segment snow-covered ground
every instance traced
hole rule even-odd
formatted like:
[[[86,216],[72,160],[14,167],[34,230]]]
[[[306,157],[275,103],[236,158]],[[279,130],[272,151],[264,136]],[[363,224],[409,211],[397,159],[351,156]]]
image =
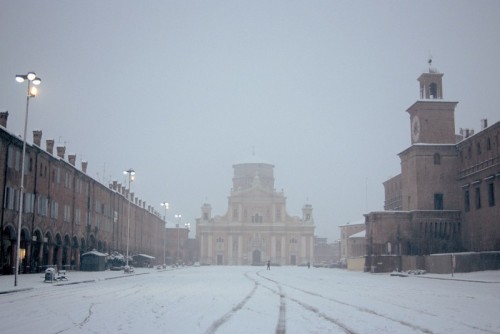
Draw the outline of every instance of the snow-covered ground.
[[[69,272],[67,281],[44,283],[42,274],[20,275],[17,288],[13,276],[0,276],[0,332],[6,333],[228,333],[500,333],[500,271],[494,271],[449,275],[429,275],[402,277],[380,274],[360,273],[337,269],[294,267],[272,267],[270,271],[262,267],[209,266],[205,267],[189,267],[159,271],[155,269],[138,269],[132,274],[117,272]]]

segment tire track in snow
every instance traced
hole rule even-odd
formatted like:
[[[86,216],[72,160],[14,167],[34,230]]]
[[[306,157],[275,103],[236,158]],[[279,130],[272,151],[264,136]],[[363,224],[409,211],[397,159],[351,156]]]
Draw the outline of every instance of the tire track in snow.
[[[271,291],[271,292],[279,295],[280,299],[279,315],[276,327],[275,333],[278,334],[285,334],[286,332],[286,301],[285,297],[286,297],[280,285],[276,282],[275,282],[279,289],[279,293],[274,290],[265,286],[262,286],[265,288]],[[245,272],[245,276],[256,284],[259,285],[261,284],[255,279],[249,276],[249,272]],[[257,275],[261,276],[259,275],[257,271]]]
[[[278,292],[272,288],[262,285],[266,288],[272,292],[280,295],[280,298],[283,298],[283,304],[286,305],[285,298],[287,298],[296,303],[303,308],[311,312],[333,324],[342,330],[345,334],[356,334],[358,333],[349,328],[339,320],[331,317],[319,311],[316,307],[309,305],[294,298],[286,297],[282,289],[281,283],[275,280],[262,276],[259,271],[255,274],[263,279],[270,281],[274,283],[278,286],[279,290]],[[285,333],[285,331],[279,332],[277,326],[276,333],[279,334]],[[282,317],[281,310],[281,306],[280,309],[280,322]],[[285,315],[283,312],[283,319]]]
[[[335,299],[325,297],[317,293],[309,291],[289,285],[283,283],[283,286],[320,298],[336,303],[346,306],[351,307],[361,312],[366,313],[383,318],[387,320],[392,321],[404,326],[423,333],[430,334],[434,333],[432,330],[410,323],[406,321],[390,317],[379,313],[374,310],[352,304]],[[293,298],[290,299],[309,311],[313,312],[324,319],[332,322],[346,331],[346,333],[356,333],[345,325],[339,320],[333,318],[323,313],[315,307],[303,302]],[[262,278],[270,281],[276,284],[280,284],[277,281],[263,276],[257,271],[257,275]]]
[[[253,288],[248,295],[229,311],[220,318],[213,322],[211,326],[204,332],[207,334],[212,334],[216,333],[217,329],[226,322],[237,312],[243,307],[254,294],[259,284],[255,281],[254,282],[254,286]]]
[[[284,293],[280,285],[279,287],[280,305],[278,322],[275,333],[278,334],[285,334],[286,332],[286,302]]]

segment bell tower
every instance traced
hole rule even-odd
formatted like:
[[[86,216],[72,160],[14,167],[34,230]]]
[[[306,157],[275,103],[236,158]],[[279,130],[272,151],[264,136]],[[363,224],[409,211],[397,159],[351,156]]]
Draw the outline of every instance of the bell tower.
[[[442,80],[443,74],[438,72],[437,69],[431,67],[432,60],[429,60],[429,71],[420,75],[418,79],[420,86],[420,99],[411,106],[407,111],[410,115],[411,131],[411,144],[425,143],[432,144],[456,144],[454,115],[455,109],[458,102],[447,101],[443,100],[443,87]]]

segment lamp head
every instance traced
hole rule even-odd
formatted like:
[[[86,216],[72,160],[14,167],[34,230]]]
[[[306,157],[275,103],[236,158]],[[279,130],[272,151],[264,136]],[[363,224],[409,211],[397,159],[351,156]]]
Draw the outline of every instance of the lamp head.
[[[36,74],[33,72],[28,72],[28,74],[26,76],[28,80],[32,81],[36,78]]]
[[[20,83],[24,82],[26,78],[24,75],[16,75],[15,78],[16,81]]]
[[[36,97],[38,90],[37,88],[33,86],[33,87],[30,88],[29,96],[30,98],[35,97]]]

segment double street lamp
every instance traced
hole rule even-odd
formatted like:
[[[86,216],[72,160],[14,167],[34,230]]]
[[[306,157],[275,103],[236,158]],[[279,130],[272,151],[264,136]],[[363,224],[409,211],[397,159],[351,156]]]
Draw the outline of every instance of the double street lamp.
[[[165,214],[164,221],[165,221],[163,234],[164,240],[164,259],[163,264],[165,268],[166,264],[166,229],[167,221],[166,219],[167,215],[167,211],[169,208],[169,204],[168,202],[164,202],[159,204],[165,208]]]
[[[130,227],[130,217],[131,195],[131,191],[130,193],[131,188],[130,186],[132,181],[134,181],[134,179],[135,171],[131,168],[123,172],[126,175],[128,175],[128,208],[127,229],[127,234],[126,255],[126,261],[125,272],[129,272],[130,268],[128,264],[129,260],[129,249]]]
[[[25,163],[26,145],[26,139],[28,118],[29,102],[30,98],[34,98],[37,93],[37,88],[34,86],[38,86],[41,82],[41,79],[33,72],[29,72],[24,75],[16,75],[15,80],[20,83],[28,81],[26,103],[25,118],[23,139],[23,143],[21,163],[21,179],[20,184],[19,207],[18,227],[17,234],[16,259],[15,272],[15,277],[14,286],[17,286],[18,276],[19,271],[20,243],[22,223],[23,202],[24,182]]]

